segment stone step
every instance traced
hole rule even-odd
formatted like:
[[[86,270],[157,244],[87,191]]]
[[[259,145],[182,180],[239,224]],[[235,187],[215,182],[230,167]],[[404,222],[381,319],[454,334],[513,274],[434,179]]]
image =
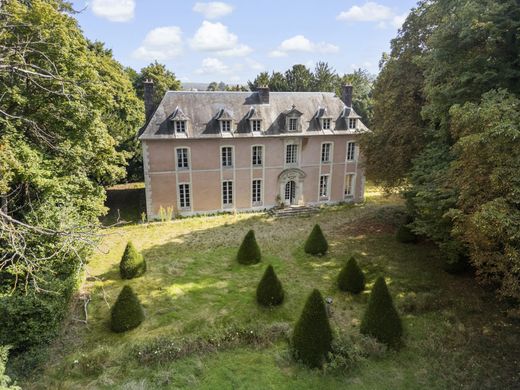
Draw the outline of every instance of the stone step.
[[[270,215],[278,218],[296,216],[307,216],[318,212],[319,208],[315,207],[305,206],[294,206],[290,207],[286,207],[281,209],[277,208],[270,209],[268,212]]]

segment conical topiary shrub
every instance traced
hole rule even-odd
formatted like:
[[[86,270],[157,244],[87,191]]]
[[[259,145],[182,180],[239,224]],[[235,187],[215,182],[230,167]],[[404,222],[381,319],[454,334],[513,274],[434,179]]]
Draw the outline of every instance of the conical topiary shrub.
[[[242,264],[248,265],[253,264],[260,262],[261,258],[261,252],[259,247],[256,241],[254,231],[250,229],[244,238],[244,239],[238,251],[237,256],[237,261]]]
[[[135,248],[133,244],[129,241],[126,247],[120,263],[120,274],[123,279],[131,279],[140,276],[146,272],[146,263],[142,255]]]
[[[328,249],[328,244],[326,239],[319,225],[317,223],[313,229],[306,242],[304,248],[305,252],[314,255],[322,255],[326,253]]]
[[[144,314],[140,302],[130,286],[124,286],[111,310],[111,325],[110,323],[111,330],[118,333],[127,331],[135,328],[141,324],[144,319]]]
[[[264,306],[274,306],[279,305],[283,302],[284,296],[284,291],[281,283],[274,270],[271,264],[266,269],[262,278],[257,288],[256,292],[257,302]]]
[[[338,286],[341,291],[345,291],[357,294],[363,291],[365,287],[365,278],[363,272],[358,265],[354,257],[351,257],[346,264],[342,269],[338,277]]]
[[[400,318],[395,308],[385,281],[383,277],[378,277],[371,292],[367,308],[361,323],[360,329],[361,333],[374,337],[381,342],[393,347],[398,347],[400,344],[403,330]]]
[[[332,337],[332,333],[328,319],[324,302],[321,294],[316,288],[310,295],[307,300],[301,315],[294,329],[292,343],[293,350],[295,357],[310,367],[321,367],[326,359],[327,355],[331,350]]]

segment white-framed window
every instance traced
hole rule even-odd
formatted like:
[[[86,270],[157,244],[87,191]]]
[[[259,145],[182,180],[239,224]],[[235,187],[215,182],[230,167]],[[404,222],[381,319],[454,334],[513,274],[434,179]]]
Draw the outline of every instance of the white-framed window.
[[[355,118],[349,118],[349,129],[355,129],[357,125],[357,119]]]
[[[322,197],[328,197],[329,191],[329,175],[322,175],[320,176],[319,187],[319,196]]]
[[[349,198],[353,196],[354,194],[354,182],[355,174],[351,173],[345,175],[345,181],[344,186],[345,184],[344,194],[345,198]]]
[[[263,146],[259,145],[254,145],[256,146],[252,146],[252,165],[255,166],[262,166],[263,162]]]
[[[288,130],[291,131],[297,131],[298,129],[298,118],[289,118],[288,123]]]
[[[221,148],[221,161],[222,167],[224,167],[228,168],[233,166],[233,148],[230,146],[226,146]]]
[[[182,133],[182,134],[186,133],[186,121],[180,120],[174,122],[175,124],[175,132],[178,133]]]
[[[180,169],[189,169],[189,153],[188,148],[178,148],[176,149],[177,159],[177,168]]]
[[[190,196],[190,185],[186,183],[181,183],[183,184],[179,184],[179,192],[178,190],[179,198],[179,207],[183,209],[187,209],[191,207]]]
[[[351,161],[355,160],[355,156],[356,144],[355,142],[348,142],[347,145],[346,161]]]
[[[256,120],[251,120],[251,130],[254,132],[261,132],[261,120],[254,119]]]
[[[262,180],[260,179],[256,179],[252,180],[252,203],[254,204],[258,204],[262,203]]]
[[[233,182],[229,180],[230,181],[223,181],[222,184],[222,202],[225,208],[227,206],[232,206],[233,202]]]
[[[321,162],[326,163],[331,161],[331,155],[332,143],[324,143],[322,144],[321,153]]]
[[[286,147],[286,164],[296,164],[298,160],[298,145],[296,144],[287,144]]]
[[[323,130],[327,130],[331,129],[331,119],[329,118],[323,118],[322,121],[322,128]]]
[[[231,132],[231,120],[221,120],[220,122],[221,132]]]

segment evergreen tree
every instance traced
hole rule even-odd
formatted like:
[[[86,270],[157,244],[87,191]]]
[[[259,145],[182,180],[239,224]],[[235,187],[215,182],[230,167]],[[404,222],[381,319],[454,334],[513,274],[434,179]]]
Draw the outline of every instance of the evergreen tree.
[[[338,277],[338,286],[341,291],[345,291],[357,294],[363,291],[365,287],[365,278],[363,272],[358,265],[354,257],[351,257],[341,271]]]
[[[292,343],[293,350],[295,357],[310,367],[321,367],[325,361],[328,353],[331,351],[331,345],[333,337],[324,302],[321,293],[315,288],[307,300],[301,315],[294,329]]]
[[[275,272],[271,264],[266,269],[262,278],[257,288],[256,295],[258,303],[264,306],[272,306],[279,305],[283,302],[284,298],[284,291],[282,285]]]
[[[126,247],[120,263],[120,274],[123,279],[131,279],[143,275],[146,271],[146,263],[142,255],[136,249],[131,241],[129,241]]]
[[[255,235],[253,230],[249,230],[244,239],[241,245],[237,254],[237,261],[242,264],[246,265],[255,264],[261,261],[261,252],[259,247],[256,241]]]
[[[396,240],[402,243],[413,243],[417,242],[418,237],[417,236],[410,228],[410,227],[405,224],[401,224],[403,225],[400,225],[396,233]]]
[[[134,329],[142,323],[144,319],[144,314],[140,302],[130,286],[125,285],[119,295],[111,311],[111,322],[110,326],[112,331],[119,333]]]
[[[314,227],[305,244],[304,249],[306,253],[314,255],[322,255],[326,253],[328,249],[328,244],[326,239],[320,227],[317,223]]]

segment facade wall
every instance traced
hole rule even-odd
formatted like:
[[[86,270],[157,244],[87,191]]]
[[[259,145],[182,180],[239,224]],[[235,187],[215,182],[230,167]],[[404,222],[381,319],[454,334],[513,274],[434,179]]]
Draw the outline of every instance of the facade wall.
[[[261,137],[205,139],[177,139],[143,140],[143,150],[148,218],[158,218],[161,207],[165,210],[172,209],[175,214],[191,215],[195,213],[214,212],[224,210],[249,210],[271,208],[281,201],[294,204],[308,204],[331,203],[343,201],[360,202],[364,196],[364,178],[360,160],[359,147],[356,135],[322,135],[302,137]],[[222,147],[232,147],[233,167],[221,167],[221,151]],[[233,202],[229,206],[223,203],[222,185],[223,181],[231,181]],[[296,144],[298,157],[296,164],[286,164],[286,144]],[[188,168],[177,168],[177,148],[188,148]],[[261,180],[261,202],[252,203],[252,179]],[[256,145],[262,145],[262,166],[252,166],[252,147]],[[179,184],[186,184],[189,191],[188,207],[181,208]],[[346,173],[354,175],[352,196],[345,197],[345,177]],[[321,162],[322,143],[332,143],[330,151],[330,162]],[[326,196],[320,196],[320,178],[323,174],[328,176],[328,190]],[[354,161],[347,161],[347,142],[356,142]],[[287,181],[295,181],[294,198],[285,200]]]

